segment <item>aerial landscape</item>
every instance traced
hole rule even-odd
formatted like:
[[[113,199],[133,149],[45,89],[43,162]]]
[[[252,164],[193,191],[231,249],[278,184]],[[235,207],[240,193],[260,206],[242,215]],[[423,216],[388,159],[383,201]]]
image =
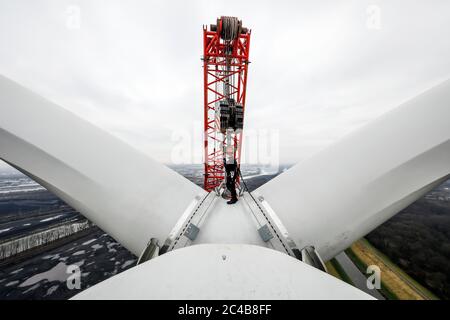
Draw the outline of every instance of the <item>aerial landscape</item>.
[[[66,299],[97,283],[136,265],[137,258],[108,235],[62,201],[30,179],[12,168],[6,168],[0,174],[0,299]],[[450,184],[449,180],[395,216],[332,260],[327,263],[329,273],[368,292],[379,299],[449,299],[450,280],[447,276],[450,263],[449,243],[450,239]],[[242,168],[248,188],[252,191],[288,168],[292,165],[281,166],[277,174],[266,174],[261,166],[249,165]],[[365,281],[365,268],[373,263],[382,267],[382,287],[379,291],[367,289]],[[202,185],[201,165],[173,165],[172,168],[193,182]],[[72,290],[67,287],[67,265],[78,265],[82,271],[81,288]]]
[[[146,310],[193,318],[245,315],[274,318],[281,313],[303,310],[298,302],[345,300],[395,306],[394,300],[419,300],[450,301],[450,58],[450,1],[338,1],[212,1],[196,0],[140,1],[41,0],[37,1],[3,1],[0,5],[0,253],[0,301],[27,300],[50,301],[83,300],[147,300]]]

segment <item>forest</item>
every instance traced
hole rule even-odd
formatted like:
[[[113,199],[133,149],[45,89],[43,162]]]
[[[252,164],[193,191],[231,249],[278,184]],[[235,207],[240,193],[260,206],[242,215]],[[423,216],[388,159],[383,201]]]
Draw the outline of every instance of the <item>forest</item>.
[[[366,236],[369,241],[412,277],[442,299],[450,299],[450,207],[449,202],[425,197],[417,201],[396,215],[391,219]]]

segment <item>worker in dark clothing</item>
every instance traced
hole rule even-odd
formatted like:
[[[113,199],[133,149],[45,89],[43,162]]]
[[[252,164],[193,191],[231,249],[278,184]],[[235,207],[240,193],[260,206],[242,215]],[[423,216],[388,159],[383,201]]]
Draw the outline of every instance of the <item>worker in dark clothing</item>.
[[[238,201],[237,197],[236,188],[236,180],[238,172],[238,170],[236,162],[234,161],[235,162],[229,163],[230,164],[225,163],[226,178],[226,185],[227,189],[231,192],[231,199],[226,203],[229,204],[233,204],[237,202]]]
[[[234,204],[238,201],[236,191],[236,181],[238,172],[238,168],[235,157],[236,152],[235,147],[231,140],[235,127],[235,108],[234,103],[229,103],[230,107],[230,116],[228,122],[228,127],[226,130],[226,136],[227,142],[226,142],[224,162],[225,166],[226,176],[226,188],[230,191],[231,195],[231,199],[226,203],[230,204]]]

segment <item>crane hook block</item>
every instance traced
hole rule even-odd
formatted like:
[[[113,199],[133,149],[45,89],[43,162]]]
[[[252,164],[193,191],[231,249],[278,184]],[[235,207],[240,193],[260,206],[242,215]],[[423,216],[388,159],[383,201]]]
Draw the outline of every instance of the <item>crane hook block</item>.
[[[242,104],[234,102],[234,99],[229,99],[225,100],[220,100],[219,105],[218,111],[220,120],[220,130],[222,134],[226,134],[227,129],[231,129],[235,130],[239,129],[243,129],[243,119],[244,113]]]

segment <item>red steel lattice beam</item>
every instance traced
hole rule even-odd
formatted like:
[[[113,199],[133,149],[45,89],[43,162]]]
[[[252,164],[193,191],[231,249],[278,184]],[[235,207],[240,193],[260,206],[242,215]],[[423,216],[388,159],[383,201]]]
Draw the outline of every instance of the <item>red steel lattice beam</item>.
[[[216,111],[218,107],[218,102],[223,99],[226,95],[223,89],[227,84],[230,91],[227,97],[233,99],[238,103],[242,104],[245,116],[245,105],[251,31],[244,28],[242,32],[230,43],[226,43],[220,36],[220,26],[213,31],[204,26],[203,29],[203,62],[204,84],[204,190],[211,191],[221,184],[224,178],[223,148],[226,143],[224,135],[221,134],[219,126],[220,122],[217,118]],[[242,131],[233,135],[232,143],[234,144],[235,159],[240,165],[242,140]],[[219,18],[219,23],[221,26],[221,21]],[[229,49],[231,45],[232,50]]]

